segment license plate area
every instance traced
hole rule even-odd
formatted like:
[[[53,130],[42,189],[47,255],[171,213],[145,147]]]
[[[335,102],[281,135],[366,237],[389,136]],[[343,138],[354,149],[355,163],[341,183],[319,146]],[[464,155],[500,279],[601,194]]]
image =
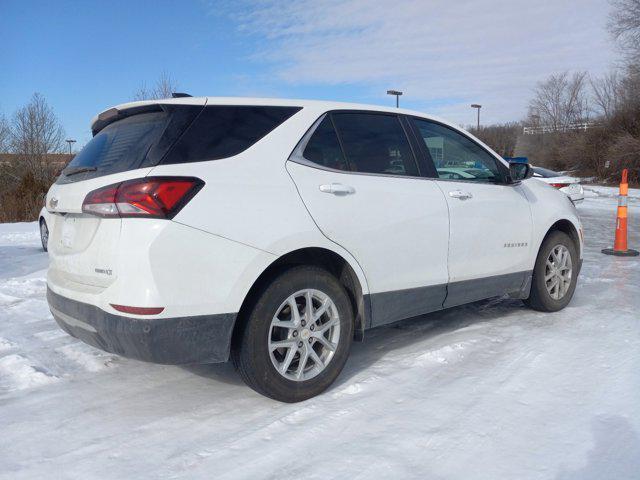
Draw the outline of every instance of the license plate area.
[[[61,244],[63,248],[68,249],[72,249],[74,245],[77,229],[77,218],[74,216],[66,215],[64,219],[62,226],[61,233]]]

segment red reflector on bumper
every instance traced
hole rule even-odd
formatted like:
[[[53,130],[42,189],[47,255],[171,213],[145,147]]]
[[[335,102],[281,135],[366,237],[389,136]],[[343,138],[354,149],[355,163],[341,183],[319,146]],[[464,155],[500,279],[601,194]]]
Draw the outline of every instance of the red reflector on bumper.
[[[138,307],[118,305],[114,304],[109,304],[116,310],[125,313],[133,314],[138,315],[156,315],[160,313],[164,310],[164,307]]]

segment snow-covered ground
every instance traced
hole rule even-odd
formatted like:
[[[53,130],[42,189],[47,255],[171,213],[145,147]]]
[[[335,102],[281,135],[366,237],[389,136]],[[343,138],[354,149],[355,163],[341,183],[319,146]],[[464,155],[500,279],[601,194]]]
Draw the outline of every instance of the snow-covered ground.
[[[599,250],[612,244],[617,189],[587,186],[587,198],[580,208],[587,236],[585,261],[576,295],[568,308],[552,315],[533,312],[511,299],[491,300],[414,319],[367,333],[364,344],[353,344],[352,355],[336,384],[326,394],[300,404],[288,405],[265,399],[243,385],[229,364],[191,367],[158,366],[121,358],[88,347],[60,331],[49,314],[45,299],[46,254],[40,251],[36,224],[0,224],[0,479],[61,478],[93,479],[150,478],[407,479],[640,479],[640,259],[603,256]],[[630,199],[630,245],[640,248],[640,192],[634,190]]]

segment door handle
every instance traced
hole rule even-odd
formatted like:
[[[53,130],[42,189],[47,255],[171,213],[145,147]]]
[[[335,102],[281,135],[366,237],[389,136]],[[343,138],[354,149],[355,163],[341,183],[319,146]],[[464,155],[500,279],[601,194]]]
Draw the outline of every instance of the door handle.
[[[330,193],[336,195],[346,195],[355,193],[355,189],[351,186],[345,185],[338,183],[332,183],[330,184],[324,184],[319,186],[320,191],[324,193]]]
[[[449,196],[453,198],[457,198],[461,200],[465,200],[470,199],[474,196],[471,193],[459,190],[454,190],[456,191],[451,191],[449,192]]]

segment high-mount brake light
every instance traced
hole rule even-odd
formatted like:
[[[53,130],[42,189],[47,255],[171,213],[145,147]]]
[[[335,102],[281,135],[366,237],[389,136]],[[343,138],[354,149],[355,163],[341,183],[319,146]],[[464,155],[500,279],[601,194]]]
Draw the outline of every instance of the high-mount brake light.
[[[202,180],[192,177],[146,177],[106,186],[90,192],[86,195],[82,207],[83,212],[103,217],[119,217],[164,218],[171,219],[183,208],[204,185]]]

